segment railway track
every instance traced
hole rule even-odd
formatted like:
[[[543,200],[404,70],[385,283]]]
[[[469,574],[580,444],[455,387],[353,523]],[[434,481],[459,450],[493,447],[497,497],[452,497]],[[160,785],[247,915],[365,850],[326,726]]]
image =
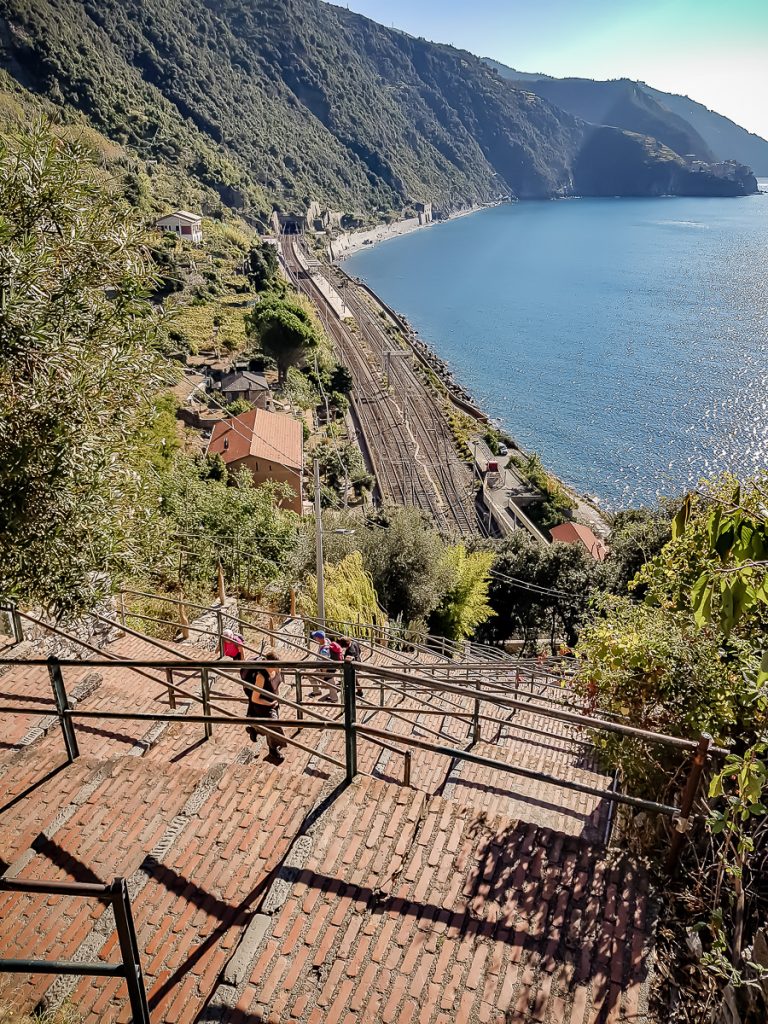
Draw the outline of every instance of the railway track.
[[[471,537],[481,533],[476,512],[472,474],[458,456],[452,443],[448,421],[413,365],[413,353],[394,342],[375,315],[363,292],[344,274],[344,299],[360,332],[354,334],[331,308],[329,301],[297,256],[295,239],[285,237],[283,245],[284,262],[296,285],[319,310],[341,359],[347,364],[354,378],[353,412],[363,435],[382,501],[416,506],[429,515],[443,533]]]
[[[475,503],[472,473],[458,456],[450,438],[450,428],[445,415],[415,369],[411,353],[395,344],[373,312],[364,293],[348,282],[344,288],[345,299],[357,322],[371,340],[371,348],[382,354],[389,352],[388,366],[394,398],[411,424],[421,459],[429,468],[429,472],[442,499],[442,517],[445,527],[458,532],[463,536],[475,536],[479,532]]]

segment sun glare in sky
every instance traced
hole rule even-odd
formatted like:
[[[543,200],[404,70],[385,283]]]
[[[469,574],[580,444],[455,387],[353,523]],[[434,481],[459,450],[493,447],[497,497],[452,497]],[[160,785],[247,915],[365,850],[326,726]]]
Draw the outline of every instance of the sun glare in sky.
[[[768,0],[741,0],[737,5],[718,0],[496,0],[362,0],[351,0],[342,5],[385,24],[439,42],[446,42],[495,59],[522,71],[541,72],[558,77],[575,76],[601,79],[625,77],[641,80],[658,89],[687,95],[768,139]]]

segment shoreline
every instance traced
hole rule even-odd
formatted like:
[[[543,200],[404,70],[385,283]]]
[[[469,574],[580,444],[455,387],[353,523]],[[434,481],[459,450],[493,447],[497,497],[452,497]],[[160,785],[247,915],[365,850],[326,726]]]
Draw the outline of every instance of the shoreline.
[[[349,279],[363,288],[399,331],[403,340],[409,347],[416,358],[438,378],[449,400],[461,411],[477,421],[478,431],[485,427],[492,427],[504,435],[510,442],[510,447],[524,456],[532,454],[519,443],[515,435],[504,427],[500,420],[493,418],[464,386],[455,378],[450,366],[436,351],[433,347],[423,340],[405,315],[394,309],[384,300],[363,280],[353,276],[337,261],[341,272]],[[605,540],[610,532],[612,514],[602,507],[592,494],[582,493],[544,465],[546,472],[560,485],[573,501],[574,520],[586,524],[600,539]]]
[[[476,204],[469,208],[459,210],[443,218],[423,220],[420,216],[398,220],[388,224],[381,224],[371,228],[342,233],[330,242],[328,248],[332,263],[340,263],[349,257],[367,248],[416,231],[452,221],[501,204],[502,203]]]

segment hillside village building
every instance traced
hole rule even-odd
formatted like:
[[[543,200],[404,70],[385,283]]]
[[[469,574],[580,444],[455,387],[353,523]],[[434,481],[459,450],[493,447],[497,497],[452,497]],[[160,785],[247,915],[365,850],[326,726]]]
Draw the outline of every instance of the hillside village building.
[[[294,493],[281,501],[281,506],[302,514],[303,430],[301,422],[289,416],[257,408],[218,423],[214,426],[207,452],[220,455],[230,471],[246,468],[252,475],[256,485],[271,481],[286,483]]]
[[[201,244],[203,240],[202,225],[202,219],[199,215],[183,210],[179,210],[160,218],[156,223],[156,229],[163,231],[170,231],[195,244]]]
[[[271,395],[269,385],[265,377],[250,371],[240,371],[225,376],[220,383],[220,390],[225,401],[229,403],[238,399],[243,399],[262,409],[268,410],[270,406],[270,399]]]
[[[591,529],[581,524],[569,522],[559,525],[551,529],[550,533],[553,541],[582,545],[596,561],[604,561],[607,554],[607,549],[604,543],[595,535]]]

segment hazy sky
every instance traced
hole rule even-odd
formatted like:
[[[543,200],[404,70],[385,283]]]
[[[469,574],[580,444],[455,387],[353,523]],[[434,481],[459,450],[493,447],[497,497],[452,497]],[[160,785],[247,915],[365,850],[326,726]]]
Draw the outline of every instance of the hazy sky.
[[[639,79],[659,89],[690,96],[768,139],[768,0],[346,0],[336,3],[418,36],[463,47],[481,56],[490,56],[519,70],[566,76]]]

